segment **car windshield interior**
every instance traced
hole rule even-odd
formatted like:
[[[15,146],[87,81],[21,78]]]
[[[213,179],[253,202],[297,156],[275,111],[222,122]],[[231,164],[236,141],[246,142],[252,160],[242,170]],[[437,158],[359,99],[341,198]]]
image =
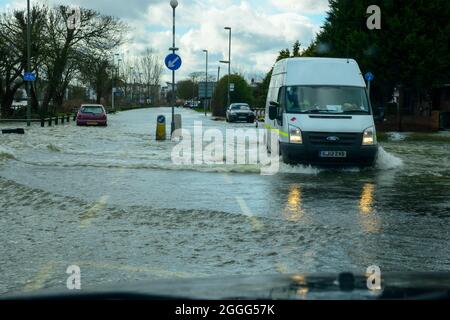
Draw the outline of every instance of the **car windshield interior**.
[[[81,300],[86,301],[151,300],[145,313],[154,319],[286,319],[306,316],[300,300],[333,300],[333,309],[310,304],[313,315],[329,309],[336,318],[335,300],[412,299],[450,299],[450,0],[405,1],[293,0],[115,0],[0,0],[0,307],[3,300]],[[13,313],[32,310],[10,303]],[[359,315],[347,302],[342,311]],[[125,308],[127,317],[135,308]],[[270,315],[267,306],[276,306]]]
[[[103,113],[103,108],[96,106],[86,106],[88,107],[83,107],[81,110],[82,113],[89,113],[98,114]]]
[[[349,114],[369,114],[370,112],[367,96],[364,88],[358,87],[332,86],[290,86],[286,88],[286,104],[285,102],[286,111],[290,113],[326,113]]]

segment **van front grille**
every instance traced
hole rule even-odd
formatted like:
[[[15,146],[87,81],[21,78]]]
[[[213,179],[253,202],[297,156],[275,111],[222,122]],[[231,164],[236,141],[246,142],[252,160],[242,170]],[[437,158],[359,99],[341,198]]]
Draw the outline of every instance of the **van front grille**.
[[[357,133],[338,133],[316,132],[305,132],[304,135],[308,142],[313,145],[353,145],[359,142],[362,138],[361,134]]]

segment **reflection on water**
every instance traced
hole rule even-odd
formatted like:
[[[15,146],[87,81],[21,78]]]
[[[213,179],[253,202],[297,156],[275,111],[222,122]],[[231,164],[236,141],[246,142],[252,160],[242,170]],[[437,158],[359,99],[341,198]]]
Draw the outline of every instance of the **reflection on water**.
[[[302,287],[304,288],[300,288],[297,290],[297,294],[298,298],[302,299],[306,299],[307,295],[309,291],[310,290],[306,287]]]
[[[362,190],[359,203],[359,220],[365,232],[370,233],[376,233],[381,231],[380,223],[379,218],[376,211],[373,207],[374,203],[374,199],[375,185],[372,183],[365,183]]]
[[[371,183],[367,183],[363,186],[363,190],[360,198],[359,207],[361,213],[364,214],[369,214],[373,212],[373,198],[375,186]]]
[[[283,215],[285,219],[292,222],[296,222],[302,219],[304,212],[302,206],[302,193],[300,185],[296,184],[290,186],[286,205],[283,211]]]

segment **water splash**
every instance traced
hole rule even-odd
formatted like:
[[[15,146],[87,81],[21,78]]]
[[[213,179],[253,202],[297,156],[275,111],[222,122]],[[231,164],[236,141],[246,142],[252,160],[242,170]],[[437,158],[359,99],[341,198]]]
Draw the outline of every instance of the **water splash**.
[[[383,147],[379,146],[379,148],[375,166],[375,168],[382,170],[388,170],[398,168],[402,166],[403,166],[403,160],[386,151],[385,151]]]
[[[290,165],[280,162],[280,173],[291,173],[298,174],[315,175],[319,174],[323,169],[309,165]]]
[[[406,135],[398,132],[389,132],[388,135],[389,140],[392,141],[404,141],[407,137]]]
[[[47,144],[47,149],[54,152],[61,152],[62,150],[61,148],[55,145],[51,144],[49,144],[48,146]]]
[[[16,159],[15,155],[12,150],[6,147],[2,146],[0,146],[0,159]]]

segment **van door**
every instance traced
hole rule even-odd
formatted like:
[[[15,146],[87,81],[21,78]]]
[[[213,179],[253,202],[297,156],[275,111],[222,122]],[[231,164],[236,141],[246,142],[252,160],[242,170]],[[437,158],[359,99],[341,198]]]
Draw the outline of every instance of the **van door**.
[[[278,116],[276,120],[275,118],[275,128],[280,129],[278,130],[283,130],[283,118],[285,110],[285,87],[280,87],[278,90],[276,103],[277,102],[278,103],[280,107],[278,109]]]

